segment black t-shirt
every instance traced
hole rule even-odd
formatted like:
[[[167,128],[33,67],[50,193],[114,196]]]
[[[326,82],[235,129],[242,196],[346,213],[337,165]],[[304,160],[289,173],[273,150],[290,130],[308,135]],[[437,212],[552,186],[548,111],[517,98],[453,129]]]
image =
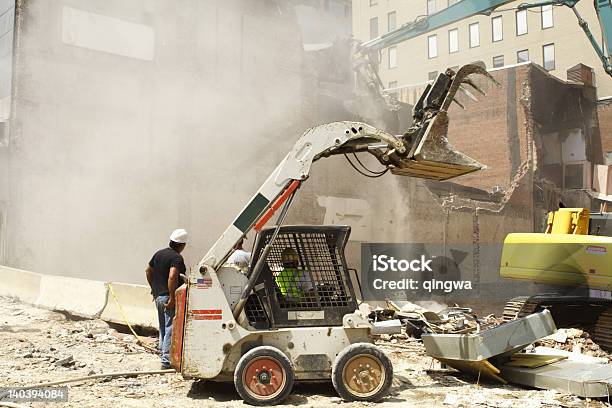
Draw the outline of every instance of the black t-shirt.
[[[153,268],[152,293],[155,297],[162,295],[169,295],[168,283],[170,268],[175,266],[182,275],[186,270],[183,257],[175,250],[171,248],[166,248],[156,252],[150,260],[149,265]],[[177,287],[179,286],[177,281]]]

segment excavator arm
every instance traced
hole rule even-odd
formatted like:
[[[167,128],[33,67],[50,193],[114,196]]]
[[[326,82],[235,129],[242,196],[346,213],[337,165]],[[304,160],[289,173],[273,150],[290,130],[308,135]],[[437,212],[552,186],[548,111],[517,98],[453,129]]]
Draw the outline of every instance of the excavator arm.
[[[359,51],[354,58],[358,60],[366,58],[365,55],[422,35],[448,25],[476,15],[489,15],[502,6],[513,2],[515,0],[462,0],[430,16],[423,16],[398,28],[369,41],[363,43],[358,47]],[[532,2],[519,4],[517,9],[521,10],[549,5],[556,6],[563,6],[571,8],[578,20],[579,25],[586,35],[601,61],[606,72],[612,76],[612,64],[610,58],[610,50],[612,38],[612,7],[611,0],[594,0],[594,4],[601,28],[603,39],[602,44],[596,40],[587,23],[580,15],[575,7],[580,0],[537,0]]]
[[[489,15],[496,9],[506,4],[513,2],[515,0],[462,0],[436,13],[429,16],[423,16],[398,28],[362,44],[363,49],[370,51],[377,51],[397,44],[470,17],[477,15]]]

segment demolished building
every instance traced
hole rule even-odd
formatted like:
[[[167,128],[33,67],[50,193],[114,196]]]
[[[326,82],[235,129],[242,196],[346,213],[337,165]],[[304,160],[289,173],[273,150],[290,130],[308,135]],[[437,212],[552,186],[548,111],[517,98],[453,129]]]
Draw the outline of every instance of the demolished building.
[[[83,2],[27,0],[16,2],[10,97],[11,101],[0,152],[0,263],[36,272],[143,283],[142,269],[152,251],[165,244],[166,234],[178,225],[188,228],[194,239],[186,254],[188,263],[193,265],[248,200],[305,129],[323,122],[353,119],[370,120],[367,109],[346,103],[354,89],[354,78],[343,71],[332,79],[324,64],[305,51],[293,10],[245,1],[185,2],[178,8],[147,2]],[[312,180],[299,193],[289,223],[350,224],[349,263],[359,269],[361,243],[374,242],[435,244],[462,266],[466,278],[490,293],[504,287],[504,296],[541,292],[540,286],[501,281],[498,275],[501,243],[508,232],[542,230],[545,214],[559,205],[595,207],[600,203],[590,195],[590,165],[603,162],[595,88],[590,83],[562,82],[531,63],[492,71],[502,87],[481,83],[488,96],[479,103],[463,101],[467,109],[451,108],[449,139],[456,148],[488,166],[486,170],[448,184],[387,176],[376,180],[362,179],[340,158],[323,160],[312,170]],[[375,116],[376,124],[396,133],[406,126],[409,109],[403,105],[390,118]],[[452,294],[441,298],[452,301]]]
[[[316,200],[326,210],[318,217],[311,217],[309,221],[353,225],[353,241],[348,250],[358,259],[361,242],[436,243],[461,266],[462,279],[470,279],[478,289],[475,295],[479,308],[484,303],[500,305],[513,296],[555,291],[579,294],[583,289],[547,287],[535,284],[502,280],[499,276],[499,262],[503,240],[508,233],[541,231],[545,229],[547,213],[561,205],[599,210],[602,202],[592,196],[592,165],[603,163],[602,142],[598,123],[596,89],[587,81],[561,81],[535,64],[527,63],[491,71],[501,87],[483,81],[478,83],[487,94],[478,104],[464,97],[465,111],[456,105],[450,112],[449,142],[456,148],[487,166],[485,170],[461,177],[453,182],[434,182],[390,177],[382,182],[361,181],[358,187],[353,183],[319,183],[309,190],[311,196],[305,202]],[[329,163],[327,169],[315,172],[341,174],[344,180],[354,177],[348,169]],[[454,300],[452,293],[438,298],[448,301]]]

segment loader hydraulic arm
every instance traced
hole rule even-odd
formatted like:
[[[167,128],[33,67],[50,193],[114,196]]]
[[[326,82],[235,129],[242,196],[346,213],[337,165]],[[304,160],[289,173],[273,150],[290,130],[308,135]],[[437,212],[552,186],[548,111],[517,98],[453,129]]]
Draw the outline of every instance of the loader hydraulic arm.
[[[482,93],[468,77],[473,74],[483,75],[494,81],[484,68],[478,65],[466,65],[457,72],[450,70],[439,75],[435,83],[427,88],[413,112],[413,126],[403,135],[395,136],[367,124],[356,122],[338,122],[317,126],[306,131],[238,215],[202,259],[189,278],[189,283],[194,283],[198,275],[206,273],[207,269],[217,270],[231,254],[237,242],[253,228],[261,229],[279,207],[291,198],[301,183],[308,178],[313,163],[320,159],[339,154],[345,155],[366,152],[374,156],[386,171],[396,174],[436,180],[446,180],[481,169],[483,165],[460,152],[453,150],[447,139],[448,121],[447,110],[452,101],[456,101],[455,94],[465,83]]]

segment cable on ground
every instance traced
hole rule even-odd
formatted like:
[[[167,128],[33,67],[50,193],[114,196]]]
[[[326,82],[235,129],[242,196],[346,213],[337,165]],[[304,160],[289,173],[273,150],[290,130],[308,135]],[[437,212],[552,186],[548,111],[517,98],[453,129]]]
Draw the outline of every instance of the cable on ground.
[[[109,281],[108,286],[109,290],[120,312],[125,323],[128,327],[137,340],[138,344],[147,349],[156,353],[158,353],[157,349],[149,345],[136,333],[129,322],[127,317],[120,303],[118,298],[114,292],[112,284]]]

